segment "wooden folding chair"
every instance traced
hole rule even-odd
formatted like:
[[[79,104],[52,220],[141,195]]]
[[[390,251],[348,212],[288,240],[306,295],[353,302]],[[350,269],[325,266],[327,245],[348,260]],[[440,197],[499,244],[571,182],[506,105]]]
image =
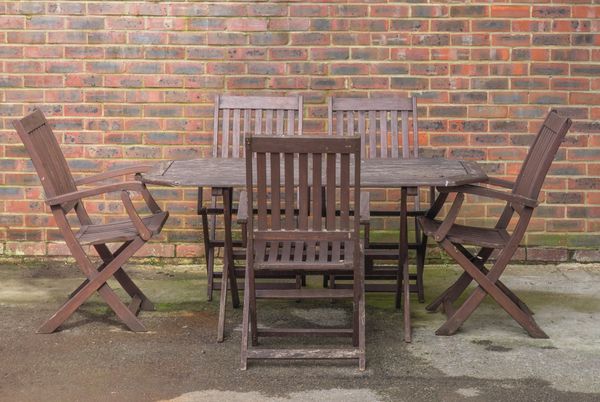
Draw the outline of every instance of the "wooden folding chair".
[[[488,184],[512,190],[510,192],[474,185],[467,185],[445,188],[438,188],[440,195],[426,216],[418,218],[425,234],[434,238],[440,245],[465,271],[458,280],[427,307],[428,311],[435,311],[441,306],[449,318],[437,331],[438,335],[453,335],[482,302],[486,295],[489,295],[534,338],[548,338],[543,330],[536,324],[531,311],[500,279],[524,235],[535,208],[538,204],[537,198],[547,173],[561,143],[571,124],[571,120],[558,115],[556,111],[551,111],[543,123],[531,147],[515,182],[497,179],[490,179]],[[466,193],[503,201],[507,203],[494,229],[460,225],[455,223]],[[435,219],[450,193],[456,193],[456,198],[443,221]],[[474,279],[478,286],[458,309],[453,304]],[[508,228],[515,211],[518,217],[511,233]],[[495,250],[499,251],[489,269],[485,266]],[[480,250],[475,254],[468,250],[463,245],[477,246]]]
[[[213,130],[213,141],[212,156],[223,158],[239,158],[244,157],[244,141],[247,136],[254,135],[302,135],[302,120],[303,100],[301,96],[246,96],[216,95],[215,100]],[[208,301],[212,300],[213,291],[221,288],[220,280],[223,273],[214,271],[215,249],[224,247],[224,239],[218,239],[216,234],[217,222],[217,216],[223,216],[223,201],[219,202],[219,198],[228,198],[232,214],[237,213],[237,209],[233,205],[233,189],[212,189],[211,206],[206,208],[203,204],[202,188],[198,188],[198,213],[201,217],[208,279],[207,288]],[[232,261],[245,259],[244,239],[233,241]],[[236,269],[243,276],[243,266]]]
[[[212,158],[243,158],[245,154],[244,139],[251,135],[285,136],[302,134],[302,124],[303,98],[299,96],[249,96],[217,95],[215,99],[213,125],[213,139]],[[227,287],[231,289],[232,303],[235,308],[239,307],[238,285],[235,278],[242,278],[244,274],[244,266],[237,266],[236,261],[245,259],[245,230],[242,228],[242,240],[233,240],[231,221],[223,218],[236,214],[238,209],[234,205],[234,188],[211,188],[211,206],[205,207],[203,201],[203,189],[198,187],[198,213],[201,218],[207,270],[207,299],[212,300],[213,291],[224,289],[220,296],[220,304],[217,341],[221,342],[224,338],[224,325]],[[224,252],[224,265],[223,272],[214,272],[216,248],[223,248],[226,243],[233,246]],[[217,229],[219,225],[217,217],[222,222],[223,238],[217,239]],[[225,277],[226,281],[222,280],[226,270]],[[222,282],[229,282],[225,286]]]
[[[91,184],[112,178],[148,171],[152,166],[134,166],[107,172],[77,180],[73,178],[55,136],[41,111],[36,110],[29,115],[13,123],[32,160],[44,189],[47,204],[67,245],[86,279],[70,296],[68,300],[37,332],[42,333],[52,333],[64,322],[96,291],[124,323],[134,332],[147,331],[137,317],[139,310],[153,310],[154,306],[123,270],[123,264],[152,237],[160,232],[168,216],[168,212],[161,210],[142,182],[136,181],[128,181],[101,185],[88,189],[78,190],[77,186]],[[86,198],[120,191],[122,203],[130,219],[104,224],[93,224],[82,202]],[[148,217],[141,217],[136,210],[130,197],[132,191],[141,193],[151,213]],[[115,278],[132,299],[131,303],[128,307],[121,301],[107,282],[111,277]],[[97,268],[84,251],[84,245],[92,245],[103,261]],[[73,209],[81,227],[76,231],[72,228],[67,216]],[[114,252],[108,248],[107,243],[123,243]]]
[[[363,159],[408,158],[419,158],[417,99],[413,97],[402,98],[396,97],[374,98],[334,98],[328,100],[328,134],[338,136],[361,135],[361,154]],[[380,283],[383,279],[397,281],[399,249],[398,242],[370,241],[370,225],[366,225],[364,246],[365,254],[366,291],[398,292],[396,299],[398,307],[400,301],[398,284]],[[409,243],[409,249],[416,249],[416,274],[411,274],[410,279],[415,281],[411,288],[411,292],[417,293],[420,302],[424,302],[423,274],[426,250],[427,237],[423,235],[415,219],[414,228],[414,241]],[[418,188],[409,188],[407,194],[413,199],[413,208],[406,212],[409,217],[423,216],[428,210],[422,208]],[[371,217],[401,217],[401,212],[396,208],[378,208],[370,211]],[[430,198],[433,202],[433,188],[430,188]],[[335,285],[335,279],[332,278],[331,286]],[[393,265],[388,261],[396,261]]]
[[[246,139],[246,152],[247,204],[245,209],[240,208],[239,216],[247,216],[247,246],[241,357],[241,369],[246,369],[247,359],[358,359],[361,371],[365,368],[365,309],[362,256],[359,239],[359,209],[361,205],[360,182],[360,140],[356,137],[348,138],[298,137],[278,138],[258,136]],[[309,329],[287,328],[259,328],[257,322],[257,299],[352,299],[354,308],[352,328],[325,328]],[[262,272],[314,273],[318,274],[338,272],[352,275],[353,289],[257,289],[254,278]],[[301,335],[324,336],[352,336],[353,347],[329,349],[279,349],[255,347],[262,336],[297,336]],[[324,186],[328,202],[323,216],[321,194],[309,190],[311,185],[317,188]],[[247,344],[251,334],[251,346]]]

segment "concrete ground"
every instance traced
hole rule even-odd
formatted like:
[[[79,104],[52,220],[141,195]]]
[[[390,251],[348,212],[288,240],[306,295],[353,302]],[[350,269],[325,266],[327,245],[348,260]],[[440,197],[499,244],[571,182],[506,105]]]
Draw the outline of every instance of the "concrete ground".
[[[600,265],[512,266],[504,277],[506,283],[522,297],[536,313],[537,322],[551,337],[546,340],[532,339],[490,299],[466,322],[460,332],[451,337],[436,337],[433,331],[445,321],[441,313],[426,313],[424,305],[413,301],[414,342],[410,345],[403,342],[401,313],[393,308],[393,295],[367,295],[367,371],[360,373],[354,361],[253,361],[246,372],[239,371],[241,311],[229,308],[225,343],[215,343],[218,301],[207,302],[205,292],[206,277],[198,267],[130,267],[129,272],[157,305],[156,312],[142,312],[141,318],[150,332],[137,334],[127,331],[97,297],[93,297],[54,335],[39,335],[34,332],[60,305],[68,293],[79,284],[76,268],[64,263],[30,265],[4,263],[0,267],[0,401],[19,401],[171,400],[178,401],[442,401],[499,401],[600,400]],[[321,303],[261,302],[259,320],[265,324],[285,322],[290,319],[300,326],[315,322],[335,326],[349,323],[350,305],[326,301]],[[453,267],[429,267],[426,271],[426,291],[428,300],[443,290],[459,272]],[[330,344],[334,339],[316,339],[317,344]]]

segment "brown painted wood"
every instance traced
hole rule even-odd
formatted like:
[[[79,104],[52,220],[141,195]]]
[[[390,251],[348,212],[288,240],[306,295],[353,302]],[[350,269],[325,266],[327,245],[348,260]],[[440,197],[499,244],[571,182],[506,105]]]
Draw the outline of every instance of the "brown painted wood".
[[[478,307],[487,295],[491,296],[502,308],[534,338],[547,338],[547,336],[534,320],[532,312],[500,279],[525,234],[537,203],[537,198],[546,175],[562,141],[570,128],[571,120],[560,116],[555,111],[551,111],[542,125],[531,147],[514,184],[501,180],[491,180],[488,184],[504,188],[511,188],[510,192],[472,185],[463,185],[456,187],[440,189],[440,196],[427,215],[417,218],[425,234],[434,238],[446,252],[450,256],[463,268],[464,272],[457,281],[430,304],[426,309],[434,311],[442,305],[449,318],[437,331],[438,335],[453,335]],[[503,212],[494,228],[484,228],[459,225],[455,223],[465,193],[507,202]],[[456,193],[457,195],[449,212],[443,221],[434,219],[441,209],[449,193]],[[457,309],[453,305],[464,292],[473,280],[479,285]],[[510,233],[507,228],[515,211],[518,215],[514,227]],[[485,266],[492,253],[497,250],[497,257],[489,269]],[[477,246],[479,250],[474,254],[463,245]]]
[[[291,135],[302,134],[303,101],[301,96],[248,96],[216,95],[213,116],[213,142],[212,157],[224,159],[236,159],[245,157],[244,141],[247,136],[264,134],[273,135]],[[231,266],[235,271],[235,262],[238,258],[232,242],[216,238],[216,225],[222,223],[224,227],[232,228],[230,218],[224,216],[224,196],[229,191],[232,197],[231,189],[236,186],[198,185],[198,212],[201,217],[204,247],[207,266],[207,293],[209,300],[212,300],[212,293],[219,285],[222,274],[215,273],[214,267],[216,248],[225,247],[224,260],[231,258],[224,266]],[[210,207],[205,207],[200,196],[203,186],[219,190],[213,193]],[[235,307],[239,306],[235,276],[229,274],[230,285],[232,292],[232,302]],[[224,330],[221,326],[226,322],[224,317],[219,318],[218,340],[222,342]],[[235,215],[237,210],[232,198],[229,207],[231,216]],[[220,314],[225,314],[225,308],[220,306]],[[227,236],[232,236],[227,228],[224,232]]]
[[[148,170],[150,166],[129,167],[84,178],[75,181],[50,126],[41,111],[35,109],[31,114],[12,123],[31,158],[45,192],[46,202],[50,207],[59,230],[80,269],[86,278],[83,282],[69,297],[68,301],[37,331],[41,333],[53,333],[96,291],[131,331],[145,331],[146,329],[136,316],[140,309],[149,310],[154,308],[152,304],[124,271],[122,265],[132,256],[151,238],[160,232],[168,217],[168,212],[161,210],[143,183],[135,181],[106,184],[82,190],[77,189],[77,185],[91,184],[117,177],[140,173]],[[117,192],[119,192],[129,219],[105,224],[94,224],[85,209],[82,199]],[[140,216],[134,206],[129,191],[139,191],[151,212],[149,216]],[[132,298],[130,305],[125,305],[107,283],[111,276],[115,278]],[[102,263],[95,268],[83,247],[84,244],[92,244],[102,259]],[[80,226],[78,231],[73,231],[67,215],[74,210]],[[107,243],[124,243],[113,252],[107,247]]]
[[[361,181],[364,188],[376,188],[427,187],[431,186],[440,187],[455,186],[486,181],[488,177],[477,163],[471,161],[465,162],[457,160],[427,158],[409,159],[389,159],[361,160]],[[245,159],[202,158],[198,159],[162,162],[155,165],[154,169],[150,172],[142,174],[142,180],[148,184],[171,186],[210,187],[229,187],[240,188],[245,186]],[[312,174],[309,178],[309,185],[317,185]],[[206,172],[218,171],[220,175],[207,175]],[[352,172],[349,180],[353,180],[354,176]]]
[[[360,137],[337,138],[309,137],[280,137],[254,136],[246,139],[247,221],[248,245],[242,333],[241,368],[246,369],[248,359],[276,358],[358,358],[361,371],[365,368],[364,329],[364,291],[359,240],[360,204]],[[334,335],[321,329],[258,329],[256,318],[256,299],[352,299],[354,307],[352,328],[340,332],[346,336],[352,336],[354,348],[323,351],[319,349],[275,350],[257,349],[253,347],[261,336]],[[353,278],[352,289],[258,289],[252,279],[262,271],[330,274],[334,272],[342,272]],[[311,177],[314,188],[323,188],[327,198],[325,214],[321,213],[321,191],[310,191],[309,181]],[[283,208],[281,204],[280,191],[283,191]],[[267,188],[266,183],[271,183],[271,192]],[[352,168],[355,180],[350,179]]]
[[[362,155],[363,159],[372,159],[403,158],[419,158],[417,102],[415,97],[408,98],[387,97],[383,98],[329,98],[329,118],[330,136],[332,131],[331,127],[335,127],[335,134],[339,136],[353,135],[358,126],[358,134],[363,138]],[[418,243],[416,260],[417,276],[417,288],[420,302],[424,300],[424,287],[422,282],[426,247],[426,238],[421,236],[419,226],[414,221],[417,243]],[[368,280],[379,271],[387,268],[383,260],[377,260],[365,254],[366,258],[366,279]],[[418,188],[414,187],[409,190],[414,204],[413,216],[416,211],[420,214],[427,212],[421,206]],[[402,215],[398,209],[390,209],[373,211],[373,216],[381,216],[390,217]],[[381,247],[387,248],[388,244],[377,244],[369,242],[369,227],[365,227],[365,250],[374,249]],[[399,258],[400,253],[397,249],[395,260]],[[389,254],[386,260],[392,259]],[[398,248],[398,244],[392,244]]]

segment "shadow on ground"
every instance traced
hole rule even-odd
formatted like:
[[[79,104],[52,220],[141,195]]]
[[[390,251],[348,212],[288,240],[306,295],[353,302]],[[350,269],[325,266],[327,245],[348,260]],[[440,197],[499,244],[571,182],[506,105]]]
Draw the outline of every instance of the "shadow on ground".
[[[0,400],[87,400],[266,401],[392,401],[471,400],[476,401],[519,400],[598,400],[600,394],[600,297],[600,267],[589,265],[511,267],[504,280],[536,311],[536,320],[550,336],[549,340],[533,340],[498,307],[490,299],[468,320],[456,336],[436,337],[433,331],[443,323],[443,315],[426,313],[424,305],[413,302],[414,341],[411,345],[403,342],[401,313],[393,308],[393,295],[367,295],[367,371],[360,373],[354,362],[334,361],[252,362],[246,372],[239,371],[241,310],[228,308],[225,343],[215,343],[218,301],[206,302],[205,278],[198,267],[187,266],[170,269],[151,267],[133,267],[129,270],[140,286],[157,305],[157,312],[142,312],[141,318],[150,332],[138,334],[127,331],[99,299],[93,296],[55,335],[36,335],[35,331],[60,305],[80,281],[74,268],[64,264],[26,266],[0,265],[0,308],[2,312],[0,331]],[[350,323],[350,305],[341,302],[329,303],[264,302],[259,320],[270,324],[290,320],[299,326],[319,322],[335,326]],[[443,290],[459,272],[453,269],[434,267],[427,269],[426,279],[428,300]],[[316,340],[321,346],[333,341],[326,338]],[[284,341],[267,340],[280,345]]]

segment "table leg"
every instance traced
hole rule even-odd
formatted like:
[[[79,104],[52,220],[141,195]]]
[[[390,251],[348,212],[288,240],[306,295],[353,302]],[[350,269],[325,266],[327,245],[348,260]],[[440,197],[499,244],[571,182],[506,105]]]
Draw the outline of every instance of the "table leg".
[[[404,338],[405,342],[410,343],[412,339],[411,328],[410,305],[410,290],[409,273],[408,254],[407,201],[407,187],[401,187],[400,214],[400,229],[399,252],[399,266],[401,277],[402,290],[401,292],[403,304]],[[398,291],[396,296],[397,308],[400,301],[400,296]]]
[[[240,303],[237,285],[237,279],[235,274],[233,254],[232,225],[232,202],[233,188],[227,188],[224,192],[224,232],[225,230],[224,239],[224,255],[229,277],[229,286],[231,287],[233,308],[239,308]]]
[[[217,341],[222,343],[224,336],[225,310],[226,302],[227,288],[231,289],[232,302],[234,309],[240,306],[239,297],[234,267],[233,256],[231,227],[232,217],[231,209],[232,207],[232,188],[223,188],[224,235],[224,248],[223,271],[221,286],[220,304],[217,334]]]

